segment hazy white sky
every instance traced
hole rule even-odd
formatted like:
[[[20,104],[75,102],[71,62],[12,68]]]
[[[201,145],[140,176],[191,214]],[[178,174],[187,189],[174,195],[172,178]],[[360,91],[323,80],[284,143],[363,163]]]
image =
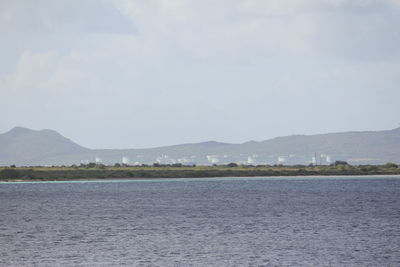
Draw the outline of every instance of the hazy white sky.
[[[398,128],[400,121],[400,0],[99,0],[19,0],[0,0],[0,132],[5,132],[15,126],[23,126],[35,129],[54,129],[82,145],[93,148],[145,147],[211,140],[227,142],[242,142],[250,140],[263,140],[280,135],[303,134],[357,130],[378,130]]]

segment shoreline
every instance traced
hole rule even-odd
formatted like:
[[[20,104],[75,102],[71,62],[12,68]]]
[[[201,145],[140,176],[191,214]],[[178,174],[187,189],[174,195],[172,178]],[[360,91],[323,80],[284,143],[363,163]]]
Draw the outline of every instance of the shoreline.
[[[299,165],[293,166],[271,165],[260,165],[256,166],[248,165],[240,165],[228,166],[224,165],[206,166],[170,166],[166,165],[156,166],[107,166],[101,165],[65,167],[66,166],[43,167],[0,167],[0,182],[19,182],[52,181],[73,181],[96,180],[140,180],[196,178],[198,179],[232,177],[230,178],[239,177],[311,177],[322,176],[326,177],[335,176],[357,176],[386,175],[400,175],[400,166],[392,163],[383,165],[368,165],[354,166],[347,164],[329,165],[307,166]]]
[[[357,179],[392,178],[396,178],[400,179],[400,174],[373,174],[359,175],[355,174],[353,175],[293,175],[271,176],[237,176],[193,177],[139,177],[133,178],[129,177],[101,178],[77,178],[67,179],[63,178],[47,179],[12,179],[0,180],[0,184],[15,183],[49,183],[47,182],[56,183],[63,183],[76,182],[80,183],[89,182],[113,182],[146,181],[157,181],[155,182],[168,181],[191,180],[195,181],[206,180],[231,180],[236,179],[261,180],[301,180],[304,178],[305,180],[316,179],[338,179],[336,178],[343,179]]]

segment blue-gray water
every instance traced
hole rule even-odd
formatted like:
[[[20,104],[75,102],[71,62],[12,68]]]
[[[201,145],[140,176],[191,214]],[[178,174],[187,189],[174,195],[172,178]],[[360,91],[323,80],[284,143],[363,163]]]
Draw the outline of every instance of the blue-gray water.
[[[260,178],[208,179],[150,181],[70,183],[0,184],[0,266],[118,266],[122,265],[133,266],[400,266],[400,177],[354,178],[332,177],[328,178],[264,179]]]

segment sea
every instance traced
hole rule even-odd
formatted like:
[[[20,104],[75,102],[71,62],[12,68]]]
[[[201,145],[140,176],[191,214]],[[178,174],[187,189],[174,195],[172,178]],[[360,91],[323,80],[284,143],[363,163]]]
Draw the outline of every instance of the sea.
[[[0,183],[0,266],[364,266],[400,266],[400,176],[338,177],[223,178],[90,181],[62,182]]]

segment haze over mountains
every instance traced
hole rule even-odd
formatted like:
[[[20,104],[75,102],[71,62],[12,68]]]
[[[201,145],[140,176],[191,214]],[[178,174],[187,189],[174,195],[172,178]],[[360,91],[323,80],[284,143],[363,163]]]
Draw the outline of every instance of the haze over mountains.
[[[8,132],[0,134],[0,165],[5,166],[14,164],[20,166],[53,165],[67,165],[94,162],[106,164],[122,163],[131,164],[151,164],[157,162],[163,164],[221,164],[233,162],[247,164],[308,164],[312,163],[323,164],[328,164],[338,160],[345,160],[352,164],[380,164],[388,162],[400,163],[400,128],[383,131],[349,132],[312,135],[297,135],[280,137],[258,142],[252,141],[241,144],[234,144],[211,141],[199,143],[187,144],[144,149],[88,149],[77,144],[53,130],[42,130],[38,131],[20,127],[16,127]]]

